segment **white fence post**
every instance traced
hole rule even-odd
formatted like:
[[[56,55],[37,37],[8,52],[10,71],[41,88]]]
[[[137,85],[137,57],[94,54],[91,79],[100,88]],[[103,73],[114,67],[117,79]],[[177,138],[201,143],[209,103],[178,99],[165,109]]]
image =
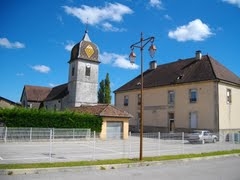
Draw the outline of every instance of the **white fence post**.
[[[132,150],[131,137],[131,132],[130,130],[128,139],[129,145],[129,146],[128,158],[131,158],[131,150],[132,152],[131,148]]]
[[[75,129],[73,127],[73,141],[75,138]]]
[[[7,140],[7,126],[5,129],[4,141],[6,144]]]
[[[32,126],[30,129],[30,143],[32,140]]]
[[[160,140],[161,136],[160,132],[158,132],[158,155],[160,155]]]
[[[184,148],[185,143],[184,145],[185,140],[184,136],[184,132],[182,132],[182,154],[184,154],[184,150],[185,146]]]
[[[96,144],[96,132],[94,130],[93,135],[93,160],[95,160],[95,150],[96,146],[95,148]]]
[[[53,135],[52,137],[53,133],[52,131],[54,130],[50,129],[50,138],[49,141],[50,139],[49,144],[49,160],[51,163],[52,159],[52,139]]]
[[[55,129],[53,127],[51,130],[52,133],[51,138],[52,136],[52,141],[54,141],[55,137]]]

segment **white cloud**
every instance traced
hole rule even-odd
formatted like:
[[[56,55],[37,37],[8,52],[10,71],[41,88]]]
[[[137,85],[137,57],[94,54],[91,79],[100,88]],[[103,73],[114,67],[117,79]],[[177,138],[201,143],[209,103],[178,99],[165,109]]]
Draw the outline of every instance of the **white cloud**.
[[[24,76],[24,73],[17,73],[16,76]]]
[[[49,83],[50,88],[51,87],[55,87],[57,85],[53,83]]]
[[[73,41],[67,41],[67,44],[65,46],[65,50],[70,51],[71,51],[73,47],[75,44]]]
[[[108,23],[108,27],[111,21],[112,22],[120,22],[123,20],[123,16],[126,14],[132,14],[133,12],[130,8],[122,4],[118,3],[113,3],[115,4],[110,3],[106,3],[104,7],[92,7],[85,5],[83,5],[79,8],[75,7],[63,6],[63,9],[64,7],[66,13],[76,17],[83,23],[86,24],[95,25],[99,25],[101,26],[105,24],[103,23]],[[111,27],[110,30],[112,29]]]
[[[39,72],[44,73],[48,73],[50,70],[51,69],[47,66],[43,65],[34,65],[36,66],[31,66],[31,68]]]
[[[153,7],[161,9],[162,8],[162,4],[161,0],[150,0],[149,3],[151,7]]]
[[[63,19],[61,15],[57,15],[57,20],[62,24],[64,24]]]
[[[238,6],[240,9],[240,0],[223,0],[221,1],[226,2],[230,4]]]
[[[4,46],[3,47],[11,49],[12,48],[17,48],[15,49],[21,48],[25,48],[25,45],[24,44],[17,41],[15,42],[11,42],[6,38],[0,38],[0,46]]]
[[[191,41],[189,40],[196,41],[204,41],[204,40],[212,35],[213,35],[210,28],[199,19],[197,19],[195,20],[190,22],[186,25],[181,26],[176,28],[177,29],[173,31],[169,31],[168,36],[173,39],[175,39],[178,41],[183,41],[181,42],[187,41]]]
[[[166,15],[165,13],[164,18],[168,20],[172,20],[172,19],[167,13]]]
[[[138,69],[139,66],[135,64],[131,64],[129,60],[128,61],[128,56],[126,55],[121,55],[113,53],[109,53],[105,52],[104,53],[99,55],[100,59],[100,61],[104,64],[111,64],[116,67],[119,67],[125,69]]]
[[[102,27],[104,31],[120,32],[126,31],[126,29],[122,28],[118,28],[111,26],[113,25],[108,22],[106,22],[102,24]]]

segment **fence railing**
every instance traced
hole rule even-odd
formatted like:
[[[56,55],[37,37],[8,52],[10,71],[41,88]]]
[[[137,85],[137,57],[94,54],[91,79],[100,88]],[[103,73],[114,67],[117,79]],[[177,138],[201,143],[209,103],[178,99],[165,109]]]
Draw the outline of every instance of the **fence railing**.
[[[91,129],[70,129],[50,128],[16,128],[0,127],[0,140],[5,141],[3,142],[26,141],[49,141],[50,139],[55,140],[73,140],[90,138],[91,134]]]
[[[130,158],[138,158],[140,149],[140,133],[129,133],[128,139],[120,139],[124,136],[107,136],[113,138],[105,139],[101,139],[100,133],[92,132],[88,129],[57,129],[23,128],[2,128],[0,131],[0,164],[7,163],[21,163],[44,162],[73,161],[107,159]],[[156,156],[191,153],[198,153],[236,149],[240,149],[240,133],[225,133],[217,134],[218,141],[214,143],[189,143],[188,138],[189,134],[185,133],[165,133],[158,132],[154,133],[143,133],[143,157],[150,156]],[[118,137],[114,139],[113,137]]]

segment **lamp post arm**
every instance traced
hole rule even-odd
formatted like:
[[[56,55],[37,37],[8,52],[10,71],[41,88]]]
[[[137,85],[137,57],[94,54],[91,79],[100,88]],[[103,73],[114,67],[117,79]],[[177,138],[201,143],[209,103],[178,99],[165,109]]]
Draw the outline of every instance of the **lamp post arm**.
[[[141,38],[141,40],[135,43],[130,46],[131,49],[135,47],[138,48],[142,49],[143,48],[151,41],[153,42],[154,41],[154,37],[150,37],[145,39]]]

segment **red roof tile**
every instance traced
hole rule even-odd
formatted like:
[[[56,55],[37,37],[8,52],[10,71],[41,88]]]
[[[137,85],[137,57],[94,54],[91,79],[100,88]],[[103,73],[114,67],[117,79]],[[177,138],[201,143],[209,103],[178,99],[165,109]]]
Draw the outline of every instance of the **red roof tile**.
[[[113,106],[109,104],[99,104],[95,105],[82,105],[79,107],[72,108],[69,110],[72,110],[76,112],[87,113],[100,116],[107,117],[128,117],[128,118],[132,117],[132,115],[125,111],[117,107]]]

